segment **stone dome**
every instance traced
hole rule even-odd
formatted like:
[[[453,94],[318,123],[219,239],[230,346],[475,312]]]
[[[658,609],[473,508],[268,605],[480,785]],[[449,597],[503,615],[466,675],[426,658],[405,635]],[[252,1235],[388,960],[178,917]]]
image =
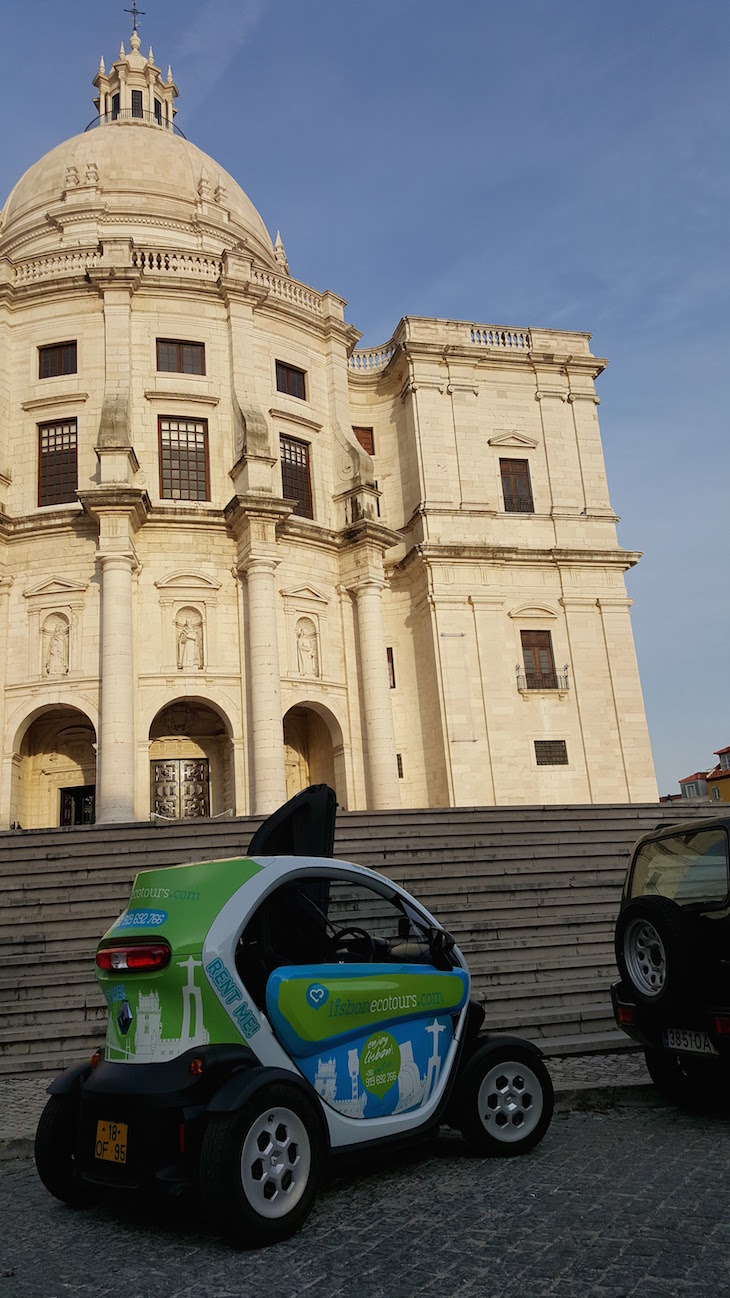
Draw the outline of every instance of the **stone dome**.
[[[275,269],[274,247],[261,217],[239,184],[209,156],[171,129],[148,121],[129,119],[108,122],[64,142],[31,166],[13,189],[0,215],[0,254],[16,259],[102,241],[107,237],[129,237],[141,245],[219,253],[246,241],[253,254]]]

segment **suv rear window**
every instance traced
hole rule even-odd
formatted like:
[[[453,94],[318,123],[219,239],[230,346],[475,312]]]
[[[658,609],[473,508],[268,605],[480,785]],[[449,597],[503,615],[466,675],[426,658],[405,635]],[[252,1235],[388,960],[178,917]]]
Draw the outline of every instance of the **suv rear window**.
[[[659,838],[644,844],[637,853],[632,870],[629,894],[631,898],[660,895],[669,898],[683,906],[715,905],[724,901],[728,894],[728,839],[723,829],[709,829]]]

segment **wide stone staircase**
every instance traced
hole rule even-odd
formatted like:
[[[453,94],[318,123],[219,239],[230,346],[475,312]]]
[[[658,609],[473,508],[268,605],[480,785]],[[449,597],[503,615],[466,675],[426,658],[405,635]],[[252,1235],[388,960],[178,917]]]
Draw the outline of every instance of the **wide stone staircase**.
[[[625,806],[474,808],[339,813],[334,854],[382,872],[414,893],[453,934],[469,962],[475,996],[485,1004],[489,1029],[513,1032],[538,1042],[548,1055],[620,1049],[630,1043],[613,1025],[608,987],[616,977],[612,936],[628,855],[637,838],[661,822],[685,821],[698,810],[673,804]],[[89,826],[70,830],[12,831],[0,834],[0,1073],[58,1070],[88,1055],[105,1037],[105,1004],[96,986],[93,959],[98,938],[125,907],[136,871],[243,854],[259,819],[241,818],[168,825]]]

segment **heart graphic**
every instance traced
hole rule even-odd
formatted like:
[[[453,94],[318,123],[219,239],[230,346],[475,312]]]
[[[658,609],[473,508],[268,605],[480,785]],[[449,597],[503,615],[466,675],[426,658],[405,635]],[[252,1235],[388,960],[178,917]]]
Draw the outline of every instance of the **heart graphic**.
[[[318,984],[313,984],[307,989],[306,998],[309,1003],[313,1008],[317,1009],[326,1002],[329,996],[328,989]]]

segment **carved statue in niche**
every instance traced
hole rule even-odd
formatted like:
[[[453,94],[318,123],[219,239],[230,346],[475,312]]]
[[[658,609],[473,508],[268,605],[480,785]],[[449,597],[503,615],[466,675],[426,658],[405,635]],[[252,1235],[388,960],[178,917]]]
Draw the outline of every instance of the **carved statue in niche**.
[[[299,618],[296,626],[297,656],[298,671],[301,675],[311,677],[318,677],[320,673],[317,630],[311,618]]]
[[[199,670],[203,668],[203,644],[202,621],[201,615],[196,609],[190,608],[180,609],[176,618],[177,654],[177,666],[179,670]]]
[[[69,625],[67,620],[63,615],[57,614],[47,618],[43,627],[43,673],[48,676],[61,676],[67,674],[69,670]]]

